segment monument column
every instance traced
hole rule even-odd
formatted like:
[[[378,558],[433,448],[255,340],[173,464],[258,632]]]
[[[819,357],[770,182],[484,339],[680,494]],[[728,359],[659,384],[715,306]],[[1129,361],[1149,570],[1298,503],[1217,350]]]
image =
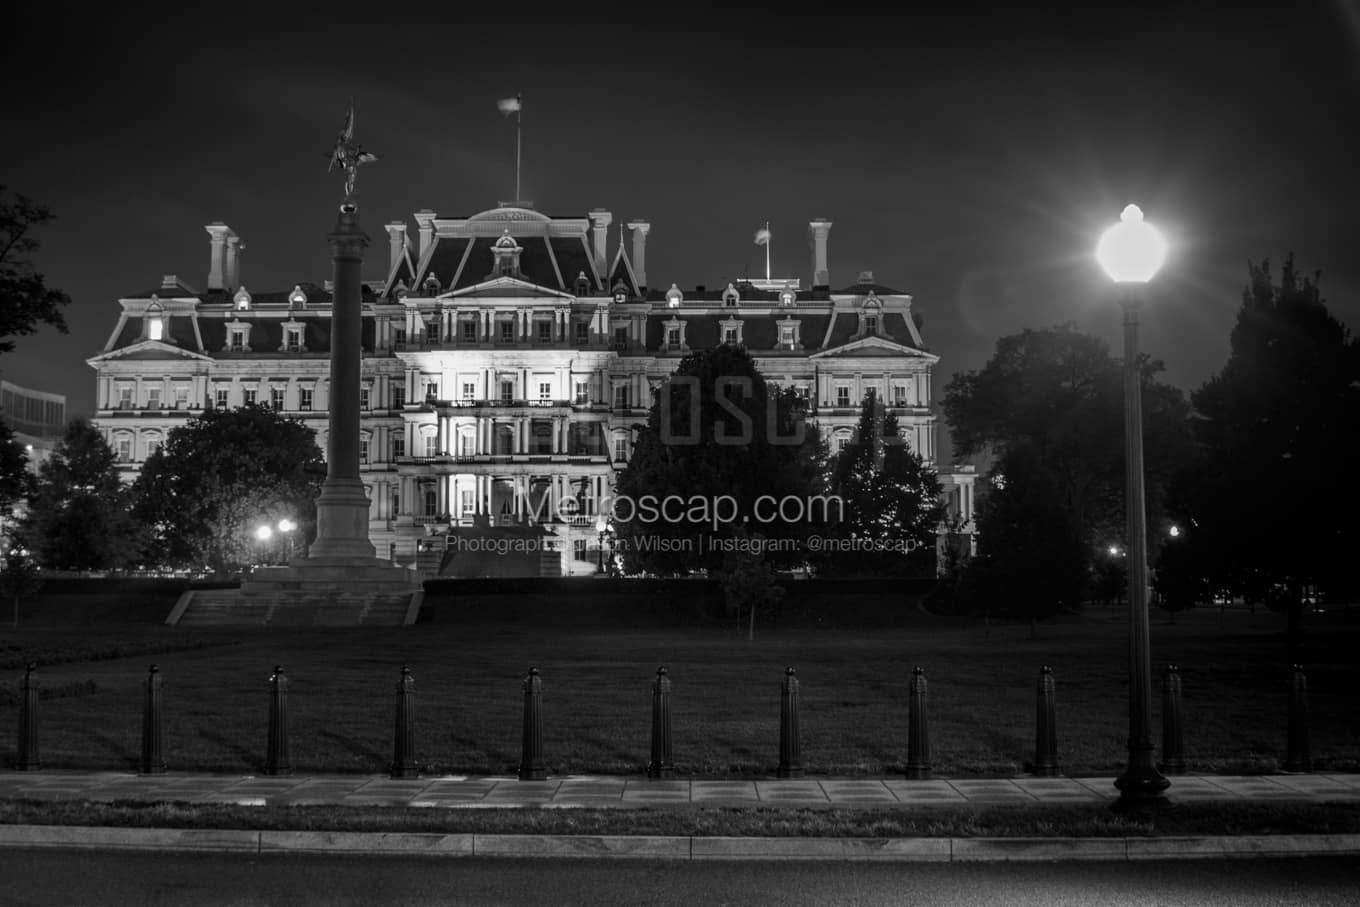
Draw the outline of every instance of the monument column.
[[[368,239],[358,224],[353,205],[343,205],[330,239],[334,265],[330,368],[330,401],[328,418],[327,473],[317,504],[317,535],[308,555],[313,558],[344,557],[375,558],[375,549],[368,538],[369,505],[360,476],[360,378],[362,357],[361,342],[361,266]]]

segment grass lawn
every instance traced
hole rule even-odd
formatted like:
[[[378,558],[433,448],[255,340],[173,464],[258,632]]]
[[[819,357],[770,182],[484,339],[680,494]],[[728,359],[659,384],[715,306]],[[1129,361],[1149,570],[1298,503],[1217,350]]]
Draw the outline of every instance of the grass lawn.
[[[164,757],[172,770],[258,773],[266,750],[269,676],[275,663],[286,669],[292,762],[296,772],[384,772],[392,756],[395,686],[403,663],[411,667],[417,688],[417,758],[427,773],[513,774],[519,762],[523,676],[531,664],[543,674],[544,756],[550,773],[637,774],[648,760],[652,679],[659,664],[671,670],[674,758],[679,775],[692,777],[765,776],[778,762],[780,686],[785,666],[795,666],[801,683],[802,756],[809,775],[880,776],[902,772],[906,760],[907,690],[913,665],[926,668],[935,773],[940,777],[1019,774],[1033,757],[1036,679],[1041,665],[1052,665],[1057,685],[1058,762],[1064,774],[1116,774],[1124,767],[1127,726],[1127,626],[1102,609],[1040,627],[1039,639],[1030,639],[1028,627],[922,616],[894,628],[760,631],[752,644],[737,628],[603,628],[441,621],[392,629],[179,629],[146,622],[40,623],[0,635],[0,762],[11,763],[17,741],[17,692],[24,662],[35,659],[46,696],[39,708],[41,758],[46,768],[134,769],[139,755],[142,683],[153,660],[164,676]],[[1186,756],[1190,771],[1273,771],[1285,758],[1289,665],[1300,660],[1308,673],[1312,756],[1327,770],[1360,771],[1360,667],[1355,656],[1360,626],[1339,613],[1310,617],[1308,637],[1299,651],[1286,646],[1283,615],[1203,611],[1183,612],[1171,626],[1162,613],[1153,614],[1154,731],[1160,749],[1160,673],[1168,661],[1181,667]]]

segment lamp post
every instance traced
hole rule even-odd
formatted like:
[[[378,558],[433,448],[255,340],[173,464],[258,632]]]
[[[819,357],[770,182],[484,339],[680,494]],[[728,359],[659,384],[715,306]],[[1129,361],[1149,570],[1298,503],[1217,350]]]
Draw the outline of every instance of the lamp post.
[[[278,529],[284,536],[286,540],[286,552],[285,563],[291,562],[293,551],[293,539],[292,532],[297,528],[297,524],[289,518],[285,517],[280,520],[278,524]]]
[[[263,565],[267,565],[268,559],[268,545],[273,533],[272,528],[268,525],[261,525],[255,530],[255,535],[260,544],[260,557]]]
[[[604,575],[604,548],[606,528],[607,526],[605,518],[601,515],[596,522],[596,527],[598,535],[597,562],[597,574]]]
[[[1148,594],[1141,400],[1141,377],[1138,336],[1138,311],[1142,303],[1141,290],[1163,263],[1167,243],[1156,229],[1143,222],[1142,210],[1131,204],[1122,211],[1121,222],[1105,231],[1098,244],[1097,259],[1117,286],[1124,317],[1124,388],[1126,456],[1126,497],[1128,588],[1130,622],[1128,766],[1114,784],[1121,794],[1117,805],[1123,808],[1154,804],[1164,800],[1164,792],[1170,783],[1155,767],[1151,722],[1151,675],[1149,645]]]

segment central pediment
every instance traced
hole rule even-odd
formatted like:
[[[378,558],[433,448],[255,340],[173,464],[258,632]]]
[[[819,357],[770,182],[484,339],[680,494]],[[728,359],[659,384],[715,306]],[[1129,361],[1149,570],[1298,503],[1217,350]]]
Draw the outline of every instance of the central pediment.
[[[497,277],[471,286],[440,295],[438,299],[456,304],[460,302],[491,298],[498,299],[547,299],[571,301],[574,296],[513,277]]]
[[[907,346],[879,336],[872,336],[856,340],[812,354],[811,359],[846,358],[906,358],[922,359],[932,363],[938,361],[939,357],[933,354]]]
[[[157,340],[145,340],[125,347],[109,351],[90,358],[86,362],[92,365],[98,362],[121,360],[143,361],[148,360],[198,360],[208,362],[213,361],[208,356]]]

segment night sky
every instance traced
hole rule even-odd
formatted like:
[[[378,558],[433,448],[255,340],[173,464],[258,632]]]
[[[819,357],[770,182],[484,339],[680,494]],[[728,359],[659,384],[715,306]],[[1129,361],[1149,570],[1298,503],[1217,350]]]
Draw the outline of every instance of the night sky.
[[[651,286],[712,287],[765,272],[752,232],[770,222],[773,275],[811,279],[807,221],[830,218],[829,265],[835,289],[871,269],[877,281],[913,295],[930,349],[941,356],[935,395],[956,371],[982,367],[1000,335],[1072,321],[1120,348],[1120,318],[1110,283],[1092,257],[1098,235],[1132,201],[1168,235],[1172,255],[1148,293],[1142,346],[1167,364],[1166,378],[1189,392],[1222,367],[1250,261],[1279,263],[1291,250],[1304,272],[1321,271],[1323,296],[1345,324],[1360,326],[1360,2],[1293,3],[1272,12],[1137,5],[914,12],[858,12],[837,6],[799,15],[791,5],[750,12],[628,19],[643,6],[598,4],[599,18],[537,20],[521,5],[395,5],[357,17],[340,6],[266,15],[247,4],[193,4],[191,21],[124,3],[107,12],[15,21],[5,47],[0,182],[51,207],[59,220],[40,233],[39,269],[72,296],[69,337],[45,328],[0,361],[9,381],[66,394],[71,417],[93,412],[94,372],[84,361],[102,348],[118,317],[118,296],[153,288],[170,272],[203,289],[209,264],[208,222],[223,220],[243,238],[242,282],[257,293],[330,277],[328,242],[343,181],[325,159],[353,96],[358,141],[381,159],[359,171],[360,219],[371,239],[365,278],[386,276],[386,223],[427,207],[449,216],[471,215],[514,197],[515,121],[497,112],[496,99],[523,93],[523,196],[545,214],[579,216],[596,207],[652,222],[646,265]]]

